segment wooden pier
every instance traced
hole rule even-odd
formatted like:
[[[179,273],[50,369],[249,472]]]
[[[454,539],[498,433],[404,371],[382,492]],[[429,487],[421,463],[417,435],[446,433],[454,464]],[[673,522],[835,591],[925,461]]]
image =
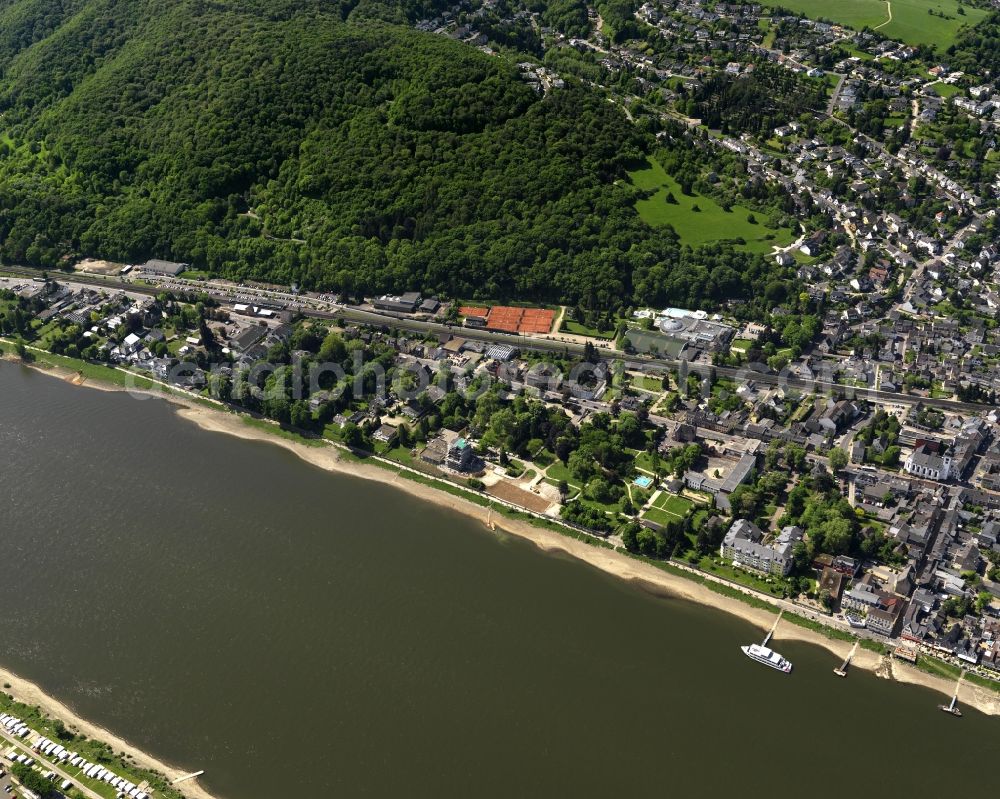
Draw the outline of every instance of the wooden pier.
[[[855,643],[840,667],[833,670],[836,675],[840,677],[846,677],[849,665],[858,648],[860,641],[855,641]]]
[[[946,705],[944,704],[938,706],[938,709],[957,717],[962,717],[962,710],[957,705],[958,695],[960,687],[964,679],[965,674],[965,670],[963,670],[958,680],[955,691],[950,703]]]
[[[779,613],[772,627],[766,635],[762,643],[762,646],[766,647],[773,636],[783,615],[783,610],[778,612]]]

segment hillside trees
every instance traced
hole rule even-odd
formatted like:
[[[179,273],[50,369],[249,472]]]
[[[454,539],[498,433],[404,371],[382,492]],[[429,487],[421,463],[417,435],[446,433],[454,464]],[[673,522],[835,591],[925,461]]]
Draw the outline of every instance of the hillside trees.
[[[435,11],[435,0],[386,3],[314,0],[184,0],[164,5],[145,0],[74,0],[57,9],[30,0],[0,9],[0,104],[7,135],[0,158],[0,259],[54,268],[82,255],[129,261],[165,256],[238,280],[255,279],[358,294],[415,289],[451,296],[498,299],[519,297],[579,304],[586,309],[614,308],[626,301],[698,307],[761,295],[773,268],[763,257],[721,247],[681,248],[673,230],[651,228],[639,220],[625,175],[652,148],[652,138],[629,124],[621,110],[580,82],[540,97],[521,78],[513,59],[491,57],[459,43],[395,25]],[[551,7],[581,21],[578,4]]]

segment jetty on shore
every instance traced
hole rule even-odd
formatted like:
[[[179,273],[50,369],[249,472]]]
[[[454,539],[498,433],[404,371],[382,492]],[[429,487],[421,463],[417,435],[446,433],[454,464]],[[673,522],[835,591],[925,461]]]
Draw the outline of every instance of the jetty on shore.
[[[766,635],[761,645],[761,646],[766,647],[775,633],[779,623],[783,615],[783,610],[781,610],[778,615],[770,630]]]
[[[956,685],[955,692],[949,704],[942,704],[938,706],[939,709],[954,716],[961,717],[962,713],[961,709],[957,706],[958,695],[960,687],[965,677],[965,670],[963,670]]]
[[[840,677],[846,677],[849,665],[859,646],[860,641],[855,641],[855,643],[840,667],[833,670],[835,674]]]

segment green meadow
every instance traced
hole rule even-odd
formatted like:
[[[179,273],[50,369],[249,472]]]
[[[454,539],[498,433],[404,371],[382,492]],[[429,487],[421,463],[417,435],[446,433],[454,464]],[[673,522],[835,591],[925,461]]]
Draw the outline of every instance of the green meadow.
[[[740,238],[745,239],[745,249],[769,254],[773,245],[784,245],[792,240],[792,231],[786,228],[775,230],[765,227],[762,222],[753,223],[747,220],[753,212],[748,208],[736,205],[728,212],[711,198],[696,194],[691,196],[683,194],[677,181],[667,174],[661,165],[653,159],[648,159],[648,167],[628,173],[633,183],[640,190],[656,192],[648,198],[636,201],[636,209],[642,219],[651,226],[671,225],[685,244],[695,246]],[[669,194],[674,196],[676,203],[666,201]],[[755,214],[759,220],[764,215],[759,212]]]
[[[957,86],[953,84],[947,84],[938,82],[933,84],[931,88],[940,96],[947,98],[960,93],[961,89]]]
[[[877,29],[886,36],[911,45],[932,45],[943,52],[956,41],[957,34],[963,25],[975,25],[987,15],[987,11],[963,4],[957,0],[891,0],[891,22],[888,3],[884,0],[764,0],[764,5],[785,8],[814,19],[824,19],[859,30],[865,27]],[[964,16],[958,13],[959,6],[965,11]]]
[[[956,41],[960,29],[965,25],[974,26],[984,19],[988,14],[987,10],[964,5],[956,0],[892,0],[892,21],[878,30],[885,35],[912,45],[925,44],[934,46],[941,54]],[[943,13],[948,19],[929,14],[928,9]],[[957,14],[959,6],[965,11],[964,15]]]

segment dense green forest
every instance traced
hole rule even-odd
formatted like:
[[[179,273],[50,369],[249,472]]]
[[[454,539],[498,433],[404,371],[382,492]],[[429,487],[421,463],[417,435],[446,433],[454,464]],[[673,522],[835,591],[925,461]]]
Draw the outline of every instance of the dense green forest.
[[[521,80],[514,62],[396,24],[434,12],[434,0],[340,0],[185,0],[165,5],[144,0],[0,0],[0,256],[7,261],[55,267],[83,254],[127,261],[154,256],[174,258],[220,274],[358,292],[416,289],[469,297],[530,297],[609,307],[631,302],[703,304],[752,294],[772,275],[761,257],[680,249],[671,229],[651,230],[635,214],[624,173],[652,146],[607,99],[578,84],[542,97]]]
[[[589,36],[590,28],[586,3],[581,0],[549,0],[549,2],[540,5],[540,11],[545,24],[552,27],[568,36],[585,37]]]
[[[957,43],[948,49],[948,63],[955,69],[962,70],[974,75],[993,76],[1000,74],[1000,12],[994,12],[976,26],[964,29],[960,32]]]

